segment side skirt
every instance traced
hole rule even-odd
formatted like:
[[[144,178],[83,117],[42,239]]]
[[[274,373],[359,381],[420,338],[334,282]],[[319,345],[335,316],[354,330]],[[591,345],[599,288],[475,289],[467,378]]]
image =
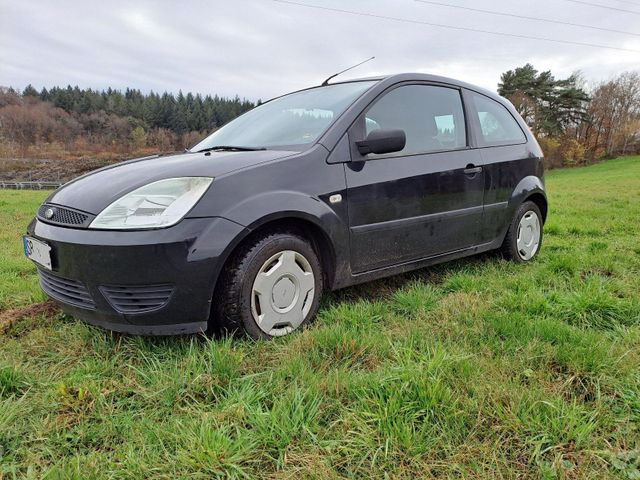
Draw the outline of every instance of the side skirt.
[[[333,289],[334,290],[388,277],[400,274],[441,263],[470,256],[499,248],[502,242],[501,237],[493,241],[479,245],[441,254],[436,255],[391,266],[372,270],[356,274],[352,274],[342,282],[337,281]]]

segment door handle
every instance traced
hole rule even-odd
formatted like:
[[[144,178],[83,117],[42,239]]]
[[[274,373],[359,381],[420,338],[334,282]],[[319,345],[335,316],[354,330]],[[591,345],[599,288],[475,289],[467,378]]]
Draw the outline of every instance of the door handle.
[[[482,172],[482,166],[476,166],[472,164],[468,164],[464,170],[465,175],[474,175],[478,173]]]

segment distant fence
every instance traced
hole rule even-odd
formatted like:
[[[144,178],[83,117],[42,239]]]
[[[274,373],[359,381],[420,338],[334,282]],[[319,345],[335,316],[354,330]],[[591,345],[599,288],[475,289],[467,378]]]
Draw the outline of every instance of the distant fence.
[[[36,181],[0,181],[0,189],[18,189],[39,190],[43,190],[56,189],[63,185],[64,182]]]

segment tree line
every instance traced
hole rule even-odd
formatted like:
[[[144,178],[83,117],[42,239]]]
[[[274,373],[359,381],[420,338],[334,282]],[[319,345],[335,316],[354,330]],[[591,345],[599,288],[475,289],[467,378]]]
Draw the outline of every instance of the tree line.
[[[169,93],[160,94],[152,92],[145,94],[139,90],[127,88],[124,92],[111,88],[102,91],[69,86],[38,90],[29,85],[21,92],[11,88],[0,88],[0,157],[26,157],[36,155],[47,155],[54,158],[68,154],[120,153],[125,154],[142,153],[146,150],[170,151],[188,147],[213,130],[255,106],[253,102],[239,97],[229,98],[180,92],[176,95]]]
[[[503,73],[498,88],[498,93],[511,101],[527,123],[538,140],[550,166],[568,166],[585,164],[601,158],[636,153],[640,153],[640,74],[636,72],[625,72],[611,79],[588,87],[580,75],[576,73],[565,79],[557,79],[548,71],[539,72],[530,63],[526,65]]]
[[[144,93],[136,89],[117,90],[109,88],[103,91],[69,86],[38,90],[30,86],[21,91],[0,86],[0,158],[49,158],[53,159],[82,158],[115,159],[133,155],[180,150],[190,146],[220,126],[255,106],[253,102],[245,99],[196,94]],[[601,158],[640,152],[640,74],[636,71],[623,73],[607,81],[588,86],[579,73],[559,80],[549,71],[538,72],[531,64],[502,73],[497,92],[510,100],[525,120],[543,148],[549,166],[567,166],[584,164]]]

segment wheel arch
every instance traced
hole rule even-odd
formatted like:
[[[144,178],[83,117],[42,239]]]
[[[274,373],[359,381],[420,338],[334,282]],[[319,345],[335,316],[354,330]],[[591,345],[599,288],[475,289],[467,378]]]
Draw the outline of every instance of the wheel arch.
[[[333,283],[336,267],[336,249],[329,234],[322,226],[319,220],[313,216],[304,212],[294,211],[284,211],[268,215],[257,220],[248,226],[250,232],[246,236],[241,243],[243,243],[271,231],[280,231],[284,232],[291,231],[300,235],[310,242],[320,260],[323,270],[325,285],[329,286]]]
[[[509,220],[519,206],[526,201],[532,201],[539,207],[543,217],[543,224],[546,220],[548,208],[548,204],[543,182],[542,179],[536,176],[531,175],[523,178],[517,185],[513,191],[510,199],[509,200]]]
[[[283,211],[267,215],[256,220],[245,228],[234,240],[220,260],[220,268],[213,286],[213,294],[219,287],[219,281],[223,272],[238,251],[250,242],[261,236],[273,231],[290,232],[296,233],[309,241],[318,255],[323,271],[323,280],[329,289],[335,282],[338,261],[336,255],[336,248],[329,233],[322,227],[318,219],[304,212],[294,211]]]
[[[531,201],[537,205],[542,215],[542,223],[544,224],[546,221],[548,209],[548,204],[547,199],[545,195],[539,192],[534,192],[526,197],[523,201]]]

